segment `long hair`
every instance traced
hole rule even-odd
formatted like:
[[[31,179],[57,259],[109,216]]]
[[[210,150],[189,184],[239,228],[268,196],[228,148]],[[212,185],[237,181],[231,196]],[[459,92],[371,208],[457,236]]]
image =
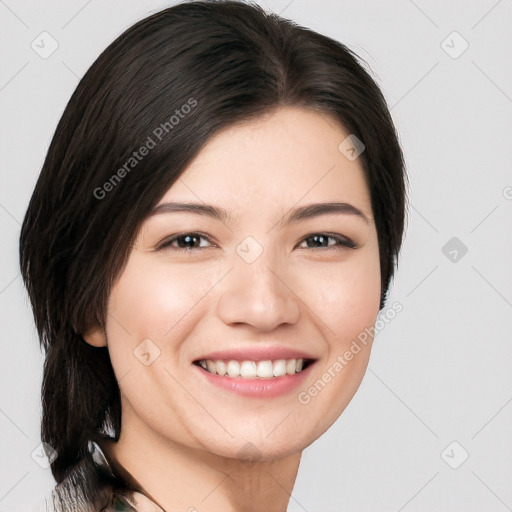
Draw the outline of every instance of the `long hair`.
[[[57,482],[61,482],[71,468],[85,458],[87,442],[108,431],[117,442],[121,425],[121,405],[119,389],[106,347],[96,348],[86,343],[81,335],[93,326],[104,327],[107,301],[111,287],[124,268],[133,241],[144,218],[216,132],[235,123],[254,119],[280,106],[305,107],[331,116],[366,146],[360,157],[369,191],[378,235],[381,270],[381,310],[384,306],[402,241],[406,205],[405,164],[395,128],[381,90],[355,54],[341,43],[268,12],[257,5],[233,0],[180,2],[135,23],[109,45],[86,72],[71,97],[56,128],[22,225],[19,248],[21,272],[32,306],[41,346],[46,352],[43,374],[41,438],[58,453],[50,468]]]

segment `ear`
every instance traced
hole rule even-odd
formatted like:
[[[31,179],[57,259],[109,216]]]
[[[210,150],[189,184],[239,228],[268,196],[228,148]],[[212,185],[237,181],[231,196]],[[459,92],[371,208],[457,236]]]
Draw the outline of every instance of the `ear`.
[[[86,332],[82,334],[83,339],[89,344],[96,347],[100,347],[107,346],[107,340],[106,333],[103,328],[99,326],[95,326]]]

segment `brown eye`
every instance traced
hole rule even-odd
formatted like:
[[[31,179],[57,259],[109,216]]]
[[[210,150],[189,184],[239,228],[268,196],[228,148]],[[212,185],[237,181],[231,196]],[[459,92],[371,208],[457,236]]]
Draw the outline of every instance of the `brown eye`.
[[[326,233],[316,233],[309,236],[302,241],[305,242],[312,240],[312,246],[306,248],[321,249],[329,249],[333,248],[336,249],[342,247],[354,249],[356,248],[356,245],[349,239],[332,234]],[[333,244],[329,244],[329,240],[333,240],[337,243]]]
[[[206,247],[198,245],[201,239],[206,240],[210,243],[208,238],[204,235],[200,233],[185,233],[174,235],[170,238],[166,239],[163,243],[159,245],[158,249],[169,249],[179,251],[189,252],[194,251],[205,248]],[[173,245],[176,241],[177,246]]]
[[[165,240],[158,246],[157,250],[171,250],[179,252],[193,252],[216,245],[211,243],[208,237],[202,233],[194,232],[190,232],[173,235]],[[303,239],[302,243],[307,242],[307,249],[320,249],[324,250],[348,248],[354,249],[358,247],[349,239],[338,235],[326,233],[314,233]],[[211,245],[207,246],[201,245],[201,240],[205,240]],[[331,241],[335,241],[334,245]]]

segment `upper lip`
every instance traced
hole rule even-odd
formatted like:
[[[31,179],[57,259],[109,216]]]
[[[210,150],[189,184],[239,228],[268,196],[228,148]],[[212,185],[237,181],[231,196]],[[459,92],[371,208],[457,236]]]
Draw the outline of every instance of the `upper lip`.
[[[246,360],[254,361],[288,359],[304,359],[317,360],[314,356],[306,352],[294,348],[290,348],[282,346],[253,346],[249,347],[239,347],[211,352],[196,359],[195,361],[206,360],[237,360],[241,361]]]

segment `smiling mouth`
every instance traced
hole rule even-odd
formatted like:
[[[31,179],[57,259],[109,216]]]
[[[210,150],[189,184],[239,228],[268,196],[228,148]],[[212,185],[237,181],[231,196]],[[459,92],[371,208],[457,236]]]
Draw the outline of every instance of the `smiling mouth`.
[[[300,373],[316,361],[313,359],[282,359],[257,361],[245,360],[212,360],[203,359],[194,361],[195,365],[210,373],[225,377],[232,378],[253,379],[257,378],[262,379],[270,379]]]

